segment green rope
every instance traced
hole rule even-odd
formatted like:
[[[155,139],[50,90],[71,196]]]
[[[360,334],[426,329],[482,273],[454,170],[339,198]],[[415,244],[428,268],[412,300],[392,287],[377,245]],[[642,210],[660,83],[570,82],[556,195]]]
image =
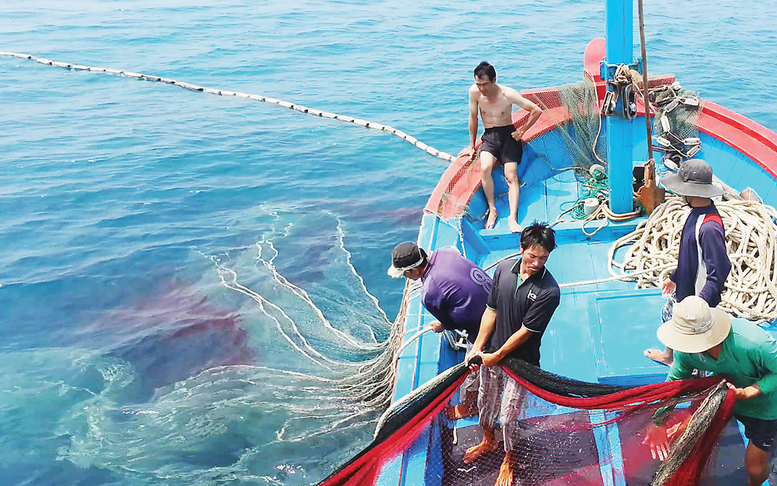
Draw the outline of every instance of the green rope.
[[[607,173],[598,169],[593,169],[593,175],[582,181],[579,185],[579,197],[574,201],[569,201],[562,203],[560,209],[563,211],[570,208],[568,205],[565,209],[565,204],[572,204],[573,208],[568,214],[575,220],[585,220],[588,216],[584,210],[584,200],[591,198],[597,198],[601,201],[607,198],[608,184]]]

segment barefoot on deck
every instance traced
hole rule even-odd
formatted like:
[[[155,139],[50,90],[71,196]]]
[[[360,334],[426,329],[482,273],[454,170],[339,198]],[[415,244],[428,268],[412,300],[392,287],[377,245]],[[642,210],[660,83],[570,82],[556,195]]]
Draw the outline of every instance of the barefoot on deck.
[[[663,352],[655,349],[647,349],[644,353],[646,357],[647,357],[659,363],[667,366],[671,366],[673,359],[672,355],[668,354],[667,352]]]
[[[513,473],[511,463],[511,457],[509,453],[505,457],[500,467],[500,471],[496,481],[495,486],[511,486],[513,482]]]
[[[488,218],[485,225],[485,229],[493,229],[498,215],[496,209],[490,209],[489,211]]]
[[[475,461],[480,457],[493,451],[497,449],[499,446],[498,442],[485,442],[485,441],[469,448],[465,453],[463,460],[464,464],[469,464]]]
[[[511,217],[508,222],[509,222],[509,226],[512,233],[520,233],[522,229],[519,223],[513,219]]]

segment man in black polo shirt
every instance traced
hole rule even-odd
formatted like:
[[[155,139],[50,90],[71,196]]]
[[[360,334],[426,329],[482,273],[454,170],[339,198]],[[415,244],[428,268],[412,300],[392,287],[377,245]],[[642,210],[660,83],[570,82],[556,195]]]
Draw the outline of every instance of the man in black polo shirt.
[[[466,359],[479,354],[482,358],[478,404],[483,438],[481,442],[467,450],[464,457],[464,463],[471,463],[481,456],[497,449],[498,445],[494,430],[498,418],[501,422],[506,454],[501,466],[496,486],[508,486],[512,484],[513,440],[523,398],[523,389],[502,370],[498,363],[507,356],[516,357],[539,367],[541,338],[560,300],[560,288],[551,273],[544,267],[550,253],[556,247],[554,231],[548,225],[535,222],[524,230],[521,236],[521,259],[501,261],[495,271],[492,287],[477,338]]]

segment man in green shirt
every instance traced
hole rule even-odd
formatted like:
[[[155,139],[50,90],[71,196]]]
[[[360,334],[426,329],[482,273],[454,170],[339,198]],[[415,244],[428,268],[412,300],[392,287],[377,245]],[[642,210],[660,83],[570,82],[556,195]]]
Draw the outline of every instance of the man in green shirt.
[[[747,483],[751,486],[760,486],[768,477],[768,459],[774,447],[777,431],[777,342],[761,328],[743,319],[732,319],[728,314],[715,308],[710,308],[704,299],[691,295],[675,305],[672,319],[661,326],[657,334],[662,343],[675,350],[674,360],[668,375],[667,381],[691,378],[694,368],[730,378],[729,388],[735,391],[737,401],[734,410],[734,416],[745,426],[745,435],[750,441],[745,454],[745,463],[749,478]],[[654,458],[666,459],[669,448],[669,439],[681,436],[688,424],[687,420],[668,429],[653,428],[648,434],[648,441]]]

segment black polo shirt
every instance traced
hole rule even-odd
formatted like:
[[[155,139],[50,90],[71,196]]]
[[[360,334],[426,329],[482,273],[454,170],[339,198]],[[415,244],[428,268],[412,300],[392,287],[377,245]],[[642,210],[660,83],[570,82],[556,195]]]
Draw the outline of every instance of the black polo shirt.
[[[555,310],[560,302],[560,288],[551,274],[546,268],[524,281],[520,277],[520,260],[506,260],[499,263],[494,273],[493,284],[487,304],[497,315],[495,328],[486,344],[486,352],[495,352],[515,333],[524,326],[533,333],[528,339],[508,356],[516,357],[539,367],[541,338]]]

